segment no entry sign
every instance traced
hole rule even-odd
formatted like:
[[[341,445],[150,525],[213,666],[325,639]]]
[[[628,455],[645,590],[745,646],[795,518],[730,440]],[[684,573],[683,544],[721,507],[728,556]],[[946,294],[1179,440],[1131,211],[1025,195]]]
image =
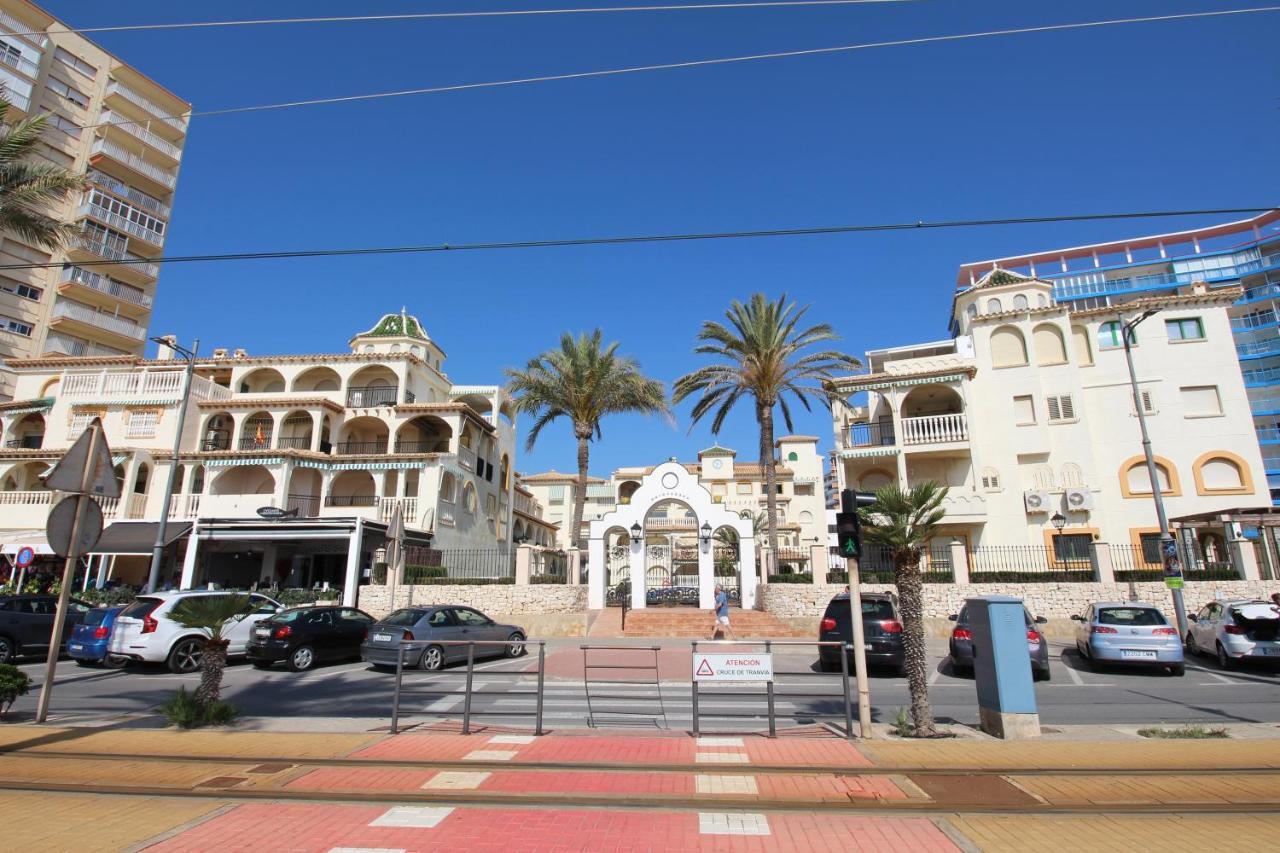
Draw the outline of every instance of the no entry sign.
[[[773,678],[772,655],[747,653],[714,654],[694,653],[693,658],[693,672],[694,680],[700,682],[771,682]]]

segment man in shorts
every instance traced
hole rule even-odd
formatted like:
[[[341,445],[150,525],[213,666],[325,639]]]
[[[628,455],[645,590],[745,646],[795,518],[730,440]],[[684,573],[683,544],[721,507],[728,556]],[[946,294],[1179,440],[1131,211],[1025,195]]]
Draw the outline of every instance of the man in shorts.
[[[729,614],[729,602],[728,597],[722,585],[717,584],[715,588],[714,609],[714,620],[711,632],[710,639],[716,639],[717,632],[722,630],[728,638],[736,640],[730,625]]]

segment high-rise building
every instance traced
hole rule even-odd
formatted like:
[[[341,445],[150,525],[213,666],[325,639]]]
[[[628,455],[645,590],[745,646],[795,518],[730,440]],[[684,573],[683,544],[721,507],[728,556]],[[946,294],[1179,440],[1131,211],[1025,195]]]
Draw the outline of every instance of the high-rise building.
[[[63,250],[48,252],[11,234],[0,234],[0,264],[55,264],[45,268],[0,270],[0,362],[50,353],[75,356],[141,355],[145,343],[160,270],[153,260],[163,252],[191,105],[39,8],[23,0],[0,0],[0,82],[11,105],[6,122],[41,113],[50,117],[38,154],[46,160],[89,177],[87,190],[50,209],[50,215],[83,224],[83,233]],[[0,366],[0,400],[13,398],[15,378],[10,369]]]
[[[1266,470],[1272,502],[1280,504],[1280,210],[1273,210],[1252,218],[1201,228],[967,263],[960,267],[957,285],[964,292],[996,268],[1014,271],[1051,282],[1053,301],[1072,310],[1097,312],[1111,307],[1120,312],[1137,299],[1174,294],[1194,282],[1204,282],[1212,290],[1241,287],[1242,295],[1229,307],[1230,328]],[[953,332],[960,320],[952,318]]]

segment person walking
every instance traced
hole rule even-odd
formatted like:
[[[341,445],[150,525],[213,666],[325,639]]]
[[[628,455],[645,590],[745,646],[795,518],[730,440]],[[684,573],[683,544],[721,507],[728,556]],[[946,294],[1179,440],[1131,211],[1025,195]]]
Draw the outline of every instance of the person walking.
[[[714,619],[711,631],[710,639],[715,641],[717,633],[722,630],[728,638],[736,640],[736,636],[732,630],[729,617],[729,600],[722,584],[717,584],[715,588],[714,607]]]

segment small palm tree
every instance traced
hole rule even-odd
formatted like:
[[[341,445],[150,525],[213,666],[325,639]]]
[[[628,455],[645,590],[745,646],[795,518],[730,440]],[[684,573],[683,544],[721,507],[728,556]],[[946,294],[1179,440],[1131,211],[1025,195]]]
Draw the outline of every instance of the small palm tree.
[[[523,370],[507,369],[508,389],[516,411],[532,414],[535,419],[525,445],[531,452],[543,428],[557,419],[566,418],[571,422],[577,443],[578,484],[576,488],[571,539],[580,549],[583,545],[581,531],[585,502],[589,460],[589,441],[601,438],[601,421],[606,415],[632,412],[670,416],[664,383],[644,376],[636,359],[617,354],[618,342],[602,345],[602,331],[598,329],[589,334],[562,334],[559,348],[548,350],[529,361]]]
[[[693,352],[721,357],[722,362],[688,373],[675,381],[673,399],[676,404],[701,391],[701,396],[690,413],[694,424],[714,410],[711,431],[717,436],[729,412],[745,396],[752,397],[759,430],[759,459],[765,470],[768,541],[773,554],[778,552],[776,496],[776,461],[774,457],[774,407],[779,407],[788,430],[794,430],[787,393],[810,411],[810,399],[827,400],[820,383],[838,372],[861,366],[858,358],[835,351],[805,352],[812,346],[840,339],[829,324],[818,324],[802,330],[799,325],[810,306],[799,307],[784,294],[771,303],[763,293],[755,293],[745,305],[735,299],[725,314],[729,327],[714,321],[704,322],[696,340],[704,341]]]
[[[206,634],[207,638],[200,658],[201,682],[195,693],[196,703],[203,709],[208,709],[219,701],[222,680],[227,658],[226,651],[229,642],[225,635],[230,621],[247,613],[251,605],[248,595],[201,595],[184,598],[171,610],[170,617],[182,627]]]
[[[863,542],[883,546],[893,557],[895,580],[903,625],[903,640],[906,672],[911,699],[911,711],[915,735],[920,738],[937,736],[928,695],[927,653],[923,622],[923,584],[920,570],[921,552],[936,534],[946,511],[941,506],[949,490],[933,481],[926,481],[905,490],[896,485],[887,485],[876,491],[876,503],[861,509]]]
[[[45,249],[54,249],[63,245],[80,230],[78,226],[62,221],[42,211],[49,205],[65,201],[68,195],[85,187],[84,177],[52,163],[32,160],[48,120],[48,115],[35,115],[20,120],[0,132],[0,230]],[[0,87],[0,117],[7,115],[12,105]]]

